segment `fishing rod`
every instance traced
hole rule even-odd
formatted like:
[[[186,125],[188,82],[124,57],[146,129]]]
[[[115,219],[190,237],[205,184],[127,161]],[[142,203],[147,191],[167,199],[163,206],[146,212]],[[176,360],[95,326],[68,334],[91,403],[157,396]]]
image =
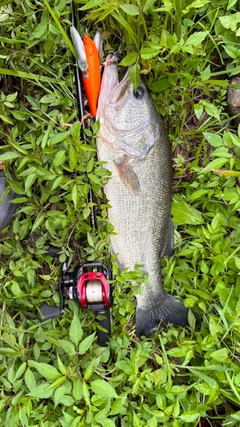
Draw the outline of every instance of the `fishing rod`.
[[[78,65],[77,60],[75,66],[74,70],[75,74],[75,82],[77,99],[78,111],[78,118],[81,123],[81,137],[84,143],[87,144],[87,139],[86,134],[84,131],[86,128],[86,123],[84,119],[86,113],[85,112],[84,99],[82,87],[82,82],[81,71]],[[96,211],[95,206],[91,203],[94,203],[94,196],[92,188],[90,187],[88,195],[88,200],[91,204],[90,212],[90,224],[92,229],[96,230],[97,226],[96,217]],[[74,2],[72,2],[72,10],[71,19],[73,27],[76,28],[78,24],[77,19]]]
[[[98,342],[99,346],[103,347],[107,346],[111,331],[110,309],[112,304],[112,296],[110,282],[113,278],[111,269],[105,264],[101,262],[96,261],[92,262],[82,262],[75,268],[73,272],[69,272],[69,267],[66,261],[62,267],[59,287],[60,299],[60,306],[50,306],[44,303],[40,307],[42,315],[39,320],[44,321],[54,317],[57,317],[64,313],[65,299],[73,299],[79,302],[83,309],[89,309],[96,313],[99,326],[98,331]],[[85,37],[86,48],[83,44],[81,38],[76,29],[78,22],[76,14],[74,2],[72,2],[72,26],[70,31],[77,54],[77,60],[75,68],[75,76],[76,90],[78,109],[78,118],[81,122],[81,138],[86,145],[87,143],[86,130],[85,117],[86,117],[83,92],[82,88],[84,79],[86,80],[84,86],[88,88],[89,95],[91,93],[92,77],[96,77],[91,75],[92,70],[88,63],[88,56],[91,57],[93,50],[95,52],[94,61],[91,65],[95,68],[100,88],[100,59],[99,62],[99,70],[95,67],[98,62],[96,58],[95,43],[87,35]],[[94,204],[94,195],[91,187],[88,196],[88,201],[91,205],[90,224],[94,232],[97,228],[96,213],[96,208]],[[87,92],[91,115],[95,116],[97,97],[98,94],[95,89],[94,100],[89,102],[89,96]]]

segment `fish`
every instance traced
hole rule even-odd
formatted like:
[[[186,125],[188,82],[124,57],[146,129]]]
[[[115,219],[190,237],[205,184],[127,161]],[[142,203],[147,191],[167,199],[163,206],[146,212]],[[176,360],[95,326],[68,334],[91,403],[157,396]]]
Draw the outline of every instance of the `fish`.
[[[164,289],[161,273],[161,259],[164,255],[172,252],[173,226],[171,215],[172,177],[171,150],[163,120],[157,111],[145,85],[141,81],[136,91],[132,84],[129,68],[123,78],[119,81],[117,64],[118,59],[116,54],[109,54],[106,59],[101,84],[98,104],[97,115],[100,125],[97,140],[97,148],[99,160],[106,162],[106,167],[111,173],[111,177],[104,187],[104,192],[111,206],[108,210],[108,217],[110,222],[114,227],[114,233],[110,237],[111,254],[117,254],[119,267],[134,270],[135,265],[141,265],[143,272],[147,274],[148,278],[141,286],[141,291],[136,297],[137,301],[135,318],[136,326],[136,335],[150,337],[157,329],[160,323],[184,326],[188,325],[188,310],[180,299],[168,294]]]

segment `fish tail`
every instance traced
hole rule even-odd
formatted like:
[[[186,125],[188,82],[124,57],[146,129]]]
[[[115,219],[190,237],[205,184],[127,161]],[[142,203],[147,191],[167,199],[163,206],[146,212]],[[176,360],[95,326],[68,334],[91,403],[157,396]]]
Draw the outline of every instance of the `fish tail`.
[[[172,296],[168,294],[165,294],[162,301],[159,304],[152,307],[139,307],[137,304],[136,313],[136,333],[138,337],[143,336],[149,337],[156,331],[161,321],[165,324],[172,324],[175,326],[188,326],[188,315],[189,309],[184,306],[183,302],[179,299]]]

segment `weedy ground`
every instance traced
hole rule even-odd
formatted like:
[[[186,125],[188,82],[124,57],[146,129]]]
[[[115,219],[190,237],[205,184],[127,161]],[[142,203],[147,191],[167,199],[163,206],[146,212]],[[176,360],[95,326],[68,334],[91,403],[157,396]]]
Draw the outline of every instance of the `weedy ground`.
[[[193,311],[188,329],[163,327],[150,339],[137,339],[134,331],[135,291],[130,280],[141,281],[140,271],[119,273],[113,259],[114,281],[113,331],[108,349],[99,348],[96,342],[96,321],[91,313],[82,311],[76,303],[70,303],[63,317],[39,324],[36,313],[42,303],[59,304],[58,286],[59,264],[69,258],[74,263],[80,260],[109,260],[108,237],[113,228],[107,221],[107,205],[102,188],[109,174],[97,163],[95,145],[96,123],[88,133],[87,147],[81,142],[74,85],[74,59],[67,36],[71,22],[71,2],[65,1],[1,0],[0,5],[0,81],[1,155],[7,175],[11,170],[19,180],[8,179],[10,186],[18,195],[16,202],[22,203],[12,224],[0,234],[0,281],[1,285],[0,348],[0,425],[11,427],[59,427],[97,426],[114,427],[120,421],[122,427],[134,426],[209,427],[240,425],[240,256],[239,179],[240,133],[229,115],[226,96],[230,78],[240,73],[239,57],[240,25],[239,0],[134,0],[130,3],[106,0],[77,1],[81,17],[79,27],[82,36],[87,28],[91,35],[99,28],[104,40],[104,57],[110,50],[118,50],[122,68],[131,65],[131,75],[136,87],[141,76],[147,86],[158,110],[163,115],[172,145],[174,176],[173,215],[175,226],[175,252],[173,257],[162,261],[165,286],[170,293],[180,296]],[[91,185],[96,196],[99,229],[94,235],[89,224],[90,207],[87,196]],[[60,260],[45,255],[50,243],[60,248]]]

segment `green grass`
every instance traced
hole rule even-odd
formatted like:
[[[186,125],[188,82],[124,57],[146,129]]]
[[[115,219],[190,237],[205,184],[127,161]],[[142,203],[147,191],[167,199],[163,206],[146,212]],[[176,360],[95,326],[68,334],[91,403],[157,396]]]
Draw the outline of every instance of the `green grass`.
[[[39,324],[35,314],[43,302],[59,304],[58,286],[59,262],[44,254],[49,243],[61,248],[60,262],[98,259],[109,262],[108,235],[113,230],[107,219],[107,204],[103,196],[103,184],[109,177],[107,171],[97,162],[95,144],[96,124],[88,136],[88,147],[79,141],[80,125],[75,121],[77,114],[74,83],[74,56],[68,35],[71,22],[71,2],[62,0],[38,2],[25,1],[5,1],[0,3],[0,119],[1,159],[5,161],[5,168],[13,171],[19,181],[8,180],[22,205],[12,225],[0,233],[0,282],[1,286],[0,347],[0,426],[17,427],[98,427],[114,427],[119,417],[123,426],[202,427],[201,421],[208,421],[207,427],[240,426],[240,229],[239,208],[240,132],[229,117],[226,96],[230,77],[240,73],[239,53],[240,31],[239,0],[193,1],[161,0],[138,0],[124,3],[104,0],[77,3],[81,13],[80,31],[83,35],[86,27],[91,35],[99,28],[104,38],[104,56],[110,50],[117,50],[121,59],[120,66],[132,66],[131,74],[135,84],[142,78],[147,86],[159,112],[163,115],[171,142],[174,171],[173,215],[175,226],[175,256],[162,262],[165,287],[169,292],[180,296],[196,315],[190,318],[191,327],[187,329],[163,327],[150,339],[136,339],[134,321],[136,289],[131,288],[131,280],[141,281],[140,271],[119,273],[113,259],[113,267],[116,278],[114,282],[113,331],[108,349],[99,348],[95,337],[97,324],[91,312],[83,312],[76,303],[70,302],[63,317]],[[93,233],[89,224],[90,205],[87,197],[90,185],[97,197],[98,232]]]

